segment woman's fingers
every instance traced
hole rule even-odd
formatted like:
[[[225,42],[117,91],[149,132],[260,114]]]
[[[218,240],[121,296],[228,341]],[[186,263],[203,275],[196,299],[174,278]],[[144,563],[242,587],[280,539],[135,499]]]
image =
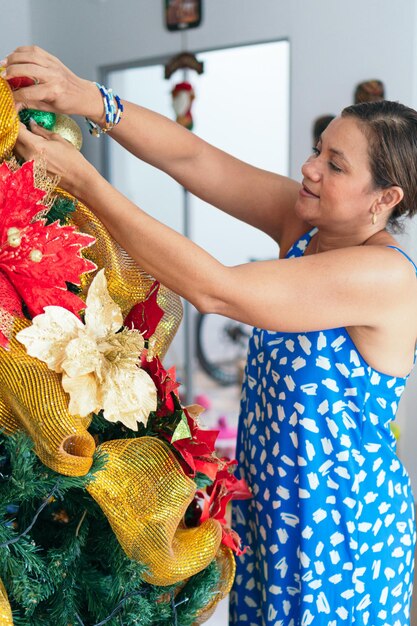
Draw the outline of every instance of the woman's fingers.
[[[45,141],[39,139],[22,124],[20,124],[18,137],[15,146],[15,151],[19,157],[23,158],[26,161],[33,159],[37,157],[41,154],[42,150],[42,141]]]
[[[15,93],[14,96],[17,110],[19,111],[25,108],[35,108],[41,110],[48,110],[49,104],[53,102],[56,94],[56,83],[60,81],[59,73],[56,68],[52,67],[56,61],[49,61],[44,51],[38,52],[36,47],[28,47],[24,49],[18,49],[7,57],[2,75],[9,83]],[[47,65],[51,62],[51,66]]]
[[[46,166],[48,173],[53,176],[58,176],[60,180],[60,186],[75,195],[79,185],[83,186],[81,181],[87,172],[94,168],[87,162],[78,150],[70,143],[57,134],[49,131],[31,121],[31,131],[28,131],[25,126],[21,123],[18,139],[15,146],[15,150],[17,154],[27,161],[41,157]]]
[[[11,64],[6,66],[5,78],[8,80],[15,77],[21,77],[23,76],[33,78],[35,82],[39,83],[41,82],[45,82],[50,76],[51,71],[46,67],[42,66],[32,63],[23,63],[19,64]]]
[[[37,136],[42,137],[45,139],[50,140],[65,142],[66,140],[62,138],[59,134],[52,132],[46,129],[42,126],[36,123],[34,120],[30,120],[30,125],[31,133]]]
[[[37,46],[23,46],[17,48],[6,57],[6,65],[27,63],[31,63],[46,67],[52,62],[58,61],[58,59]]]
[[[59,135],[48,130],[39,125],[34,120],[30,120],[30,125],[31,129],[29,131],[24,124],[20,123],[19,127],[18,142],[27,148],[37,149],[45,146],[45,141],[60,141],[66,143],[64,139]]]
[[[100,120],[103,115],[103,102],[100,94],[94,84],[77,76],[58,59],[37,46],[19,47],[7,57],[5,65],[5,78],[18,83],[14,95],[17,109],[30,108],[59,113],[80,115],[92,119]],[[24,82],[20,84],[18,79],[23,76],[27,77],[33,84],[29,86]]]
[[[65,146],[67,142],[57,134],[47,130],[32,120],[30,123],[31,128],[30,132],[24,124],[20,124],[18,137],[15,148],[16,148],[16,152],[26,160],[29,160],[41,154],[45,154],[45,151],[48,150],[48,144],[51,142],[62,142]]]
[[[53,103],[53,99],[50,88],[44,84],[40,84],[27,87],[23,87],[15,91],[13,93],[17,111],[24,109],[34,109],[44,111],[51,111],[51,103]]]

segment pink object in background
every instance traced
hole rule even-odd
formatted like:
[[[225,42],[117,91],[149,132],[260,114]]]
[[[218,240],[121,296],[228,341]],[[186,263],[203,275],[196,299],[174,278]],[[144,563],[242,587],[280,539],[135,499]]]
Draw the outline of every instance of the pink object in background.
[[[206,410],[210,409],[212,405],[210,400],[209,397],[204,394],[200,394],[196,396],[195,395],[194,402],[202,407]]]
[[[229,425],[226,416],[220,416],[217,423],[217,427],[219,428],[219,433],[216,442],[216,452],[221,457],[226,457],[230,459],[234,459],[235,455],[237,431],[237,428]]]

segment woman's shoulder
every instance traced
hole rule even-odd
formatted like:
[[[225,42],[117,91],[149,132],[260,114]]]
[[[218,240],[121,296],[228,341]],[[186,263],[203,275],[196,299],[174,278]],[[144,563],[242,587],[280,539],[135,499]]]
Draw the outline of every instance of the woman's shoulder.
[[[380,231],[366,241],[363,247],[368,250],[383,251],[388,263],[388,254],[390,266],[397,266],[399,271],[403,270],[406,274],[413,274],[417,273],[417,268],[416,263],[412,257],[407,252],[402,245],[392,234],[387,231]]]

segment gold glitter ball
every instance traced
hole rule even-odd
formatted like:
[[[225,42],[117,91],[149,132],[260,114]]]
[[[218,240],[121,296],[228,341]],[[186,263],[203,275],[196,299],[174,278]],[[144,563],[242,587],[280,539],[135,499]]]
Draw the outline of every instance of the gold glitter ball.
[[[56,114],[56,121],[54,125],[53,132],[57,133],[63,138],[72,143],[77,150],[81,150],[83,139],[81,130],[78,124],[71,118],[66,115],[60,114]]]

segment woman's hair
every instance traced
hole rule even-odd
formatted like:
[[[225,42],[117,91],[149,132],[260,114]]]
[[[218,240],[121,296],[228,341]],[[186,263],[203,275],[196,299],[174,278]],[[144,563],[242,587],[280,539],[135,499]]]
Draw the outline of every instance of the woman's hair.
[[[378,101],[385,99],[385,90],[384,85],[382,81],[375,79],[364,81],[356,85],[354,96],[354,104],[365,102]]]
[[[401,218],[413,216],[417,211],[417,112],[410,108],[397,102],[383,100],[379,101],[360,103],[346,107],[342,112],[342,117],[352,117],[358,121],[368,140],[370,165],[371,174],[376,188],[388,188],[392,186],[398,186],[402,188],[404,196],[401,202],[395,206],[389,219],[389,225],[395,229],[400,227]]]
[[[323,115],[315,119],[312,130],[313,140],[313,146],[317,145],[323,132],[335,117],[335,115],[327,114],[328,115]]]

